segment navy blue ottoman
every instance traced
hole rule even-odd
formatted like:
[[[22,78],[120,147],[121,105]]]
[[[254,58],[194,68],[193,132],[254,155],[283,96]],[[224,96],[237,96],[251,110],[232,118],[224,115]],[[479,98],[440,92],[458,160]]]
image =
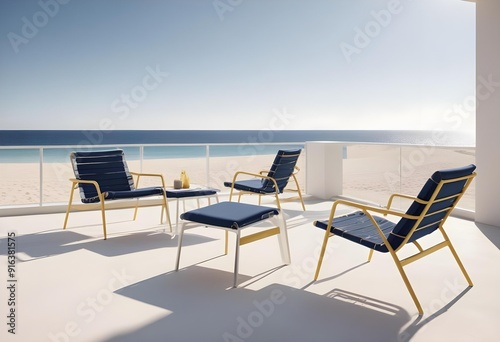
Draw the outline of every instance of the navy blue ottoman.
[[[210,188],[191,188],[187,189],[165,189],[167,199],[176,199],[176,216],[175,233],[178,234],[179,214],[179,203],[182,199],[184,206],[185,211],[185,205],[184,200],[189,199],[197,199],[198,208],[200,207],[199,198],[207,198],[209,205],[211,197],[215,197],[217,203],[219,202],[217,194],[219,190]]]
[[[290,256],[286,225],[284,215],[276,208],[268,207],[236,202],[222,202],[201,208],[183,213],[180,218],[183,220],[179,233],[179,238],[175,271],[179,269],[180,256],[184,231],[187,225],[192,223],[225,230],[226,232],[226,255],[227,253],[227,233],[232,232],[236,234],[236,242],[233,287],[237,287],[237,283],[239,259],[239,246],[256,241],[270,236],[277,235],[280,247],[281,255],[282,259],[285,264],[290,264]],[[240,231],[255,224],[269,219],[277,227],[269,228],[263,228],[263,230],[246,236],[241,236]]]

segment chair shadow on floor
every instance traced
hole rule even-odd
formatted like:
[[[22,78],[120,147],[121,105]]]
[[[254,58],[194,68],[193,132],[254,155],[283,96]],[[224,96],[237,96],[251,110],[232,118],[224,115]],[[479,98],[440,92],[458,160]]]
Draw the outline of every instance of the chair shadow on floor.
[[[424,319],[422,316],[417,316],[413,322],[408,326],[401,331],[400,336],[402,337],[398,340],[403,342],[410,341],[413,336],[421,329],[426,325],[441,315],[445,313],[456,303],[469,291],[473,288],[471,287],[467,287],[453,299],[445,305]]]
[[[19,235],[16,237],[17,243],[17,252],[19,260],[23,262],[69,253],[84,249],[105,256],[111,257],[163,248],[176,248],[178,242],[177,238],[172,238],[171,234],[165,233],[158,229],[146,229],[142,231],[127,232],[122,235],[115,235],[109,234],[109,239],[103,240],[99,237],[91,236],[72,231],[68,231],[52,230],[33,234]],[[205,243],[215,240],[207,236],[193,234],[188,236],[185,240],[185,246]],[[7,237],[0,239],[0,245],[7,245]],[[5,255],[7,249],[0,251],[0,255]],[[22,255],[21,253],[25,254],[27,258]]]
[[[159,275],[117,290],[116,294],[167,310],[165,315],[153,322],[149,321],[139,328],[132,331],[116,333],[108,342],[119,342],[146,340],[168,336],[168,340],[203,341],[320,341],[368,341],[397,341],[403,326],[409,323],[410,317],[407,312],[398,306],[338,289],[334,289],[324,296],[280,284],[273,284],[258,290],[253,290],[246,288],[226,289],[232,278],[232,273],[206,268],[196,265],[177,272],[171,272]],[[192,328],[196,321],[196,329]]]

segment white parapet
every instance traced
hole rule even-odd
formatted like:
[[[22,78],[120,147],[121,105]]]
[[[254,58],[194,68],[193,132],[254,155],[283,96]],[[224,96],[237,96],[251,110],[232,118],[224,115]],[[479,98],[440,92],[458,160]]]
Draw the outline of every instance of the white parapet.
[[[342,195],[343,189],[343,142],[319,141],[306,142],[306,193],[312,196],[322,199],[329,199],[335,196]]]

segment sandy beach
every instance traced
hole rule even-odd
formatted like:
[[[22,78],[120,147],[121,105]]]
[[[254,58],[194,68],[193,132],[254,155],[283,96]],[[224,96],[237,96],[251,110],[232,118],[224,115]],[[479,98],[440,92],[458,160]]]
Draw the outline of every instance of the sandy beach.
[[[344,180],[344,195],[384,204],[391,193],[402,193],[416,195],[427,178],[436,170],[470,164],[475,162],[473,150],[462,150],[450,148],[418,147],[399,147],[387,145],[353,145],[347,147],[347,158],[343,160]],[[67,203],[70,191],[70,183],[68,179],[74,177],[69,161],[65,163],[44,163],[41,176],[39,163],[0,163],[0,206],[31,205],[40,203],[40,177],[43,179],[42,198],[43,204],[56,203]],[[226,191],[222,182],[231,180],[236,171],[258,172],[269,168],[275,155],[255,155],[253,156],[221,157],[211,157],[208,162],[205,158],[159,159],[145,159],[141,166],[138,160],[127,161],[130,171],[163,174],[167,186],[172,186],[174,179],[178,179],[181,171],[186,170],[192,184],[206,185]],[[306,151],[303,151],[298,163],[300,171],[297,175],[301,189],[306,193],[305,175],[306,169]],[[467,209],[474,210],[474,181],[459,205]],[[161,185],[158,178],[142,177],[138,187]]]

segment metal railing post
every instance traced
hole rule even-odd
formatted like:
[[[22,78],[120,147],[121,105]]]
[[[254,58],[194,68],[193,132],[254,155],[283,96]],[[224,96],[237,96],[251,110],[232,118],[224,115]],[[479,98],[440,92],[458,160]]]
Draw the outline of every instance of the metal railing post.
[[[39,177],[40,175],[39,192],[40,197],[39,200],[39,206],[42,206],[43,204],[43,148],[44,147],[40,146],[39,151]]]
[[[143,171],[143,165],[144,149],[144,145],[140,145],[139,148],[140,160],[140,164],[139,169],[142,174]]]
[[[209,178],[210,170],[210,146],[208,145],[204,146],[206,147],[206,184],[209,188],[210,186],[210,176]]]

